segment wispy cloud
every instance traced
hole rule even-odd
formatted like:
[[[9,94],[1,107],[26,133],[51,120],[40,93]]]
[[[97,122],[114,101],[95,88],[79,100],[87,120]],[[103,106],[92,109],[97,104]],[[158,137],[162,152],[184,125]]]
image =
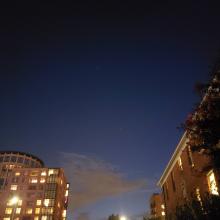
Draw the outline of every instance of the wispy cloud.
[[[125,178],[125,176],[118,172],[114,167],[107,163],[99,159],[83,155],[72,153],[61,153],[62,160],[61,160],[69,181],[71,185],[70,196],[70,209],[73,210],[79,209],[91,204],[95,203],[100,200],[105,198],[119,195],[124,193],[136,191],[136,190],[145,188],[147,182],[143,179],[133,180],[129,180]],[[88,219],[88,214],[82,213],[80,220],[81,219]]]

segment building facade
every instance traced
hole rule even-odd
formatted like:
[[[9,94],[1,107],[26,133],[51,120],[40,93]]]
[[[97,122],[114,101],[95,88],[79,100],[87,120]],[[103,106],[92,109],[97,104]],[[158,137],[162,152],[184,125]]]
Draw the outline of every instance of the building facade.
[[[44,167],[44,163],[38,158],[30,154],[20,152],[8,151],[0,152],[0,219],[5,220],[65,220],[68,202],[68,195],[69,185],[67,182],[62,168],[50,168]]]
[[[166,219],[170,220],[175,219],[175,214],[177,207],[178,207],[193,199],[197,199],[199,201],[208,194],[219,195],[219,174],[212,168],[209,157],[205,155],[200,152],[193,152],[187,144],[188,139],[185,132],[170,160],[159,181],[158,184],[162,189],[166,213]]]
[[[156,193],[155,193],[151,196],[150,201],[150,219],[156,219],[161,220],[165,219],[165,208],[163,200],[163,198],[162,194]]]

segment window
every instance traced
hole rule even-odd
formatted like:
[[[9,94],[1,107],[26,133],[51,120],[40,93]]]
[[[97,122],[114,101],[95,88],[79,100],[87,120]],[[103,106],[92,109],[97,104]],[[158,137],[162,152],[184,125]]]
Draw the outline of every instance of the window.
[[[165,209],[165,207],[163,203],[161,206],[162,209]]]
[[[16,214],[20,214],[21,212],[21,208],[16,208]]]
[[[40,181],[40,183],[45,183],[45,178],[41,178]]]
[[[32,210],[33,212],[32,208],[27,208],[26,210],[26,214],[32,214]]]
[[[182,162],[181,157],[179,157],[178,162],[178,163],[180,170],[183,170]]]
[[[22,206],[22,200],[19,200],[18,202],[18,206]]]
[[[11,162],[16,162],[17,157],[16,156],[12,156],[11,158]]]
[[[34,220],[39,220],[39,218],[40,217],[36,216],[35,215]]]
[[[37,183],[38,181],[38,179],[36,178],[31,178],[30,181],[32,183]]]
[[[41,176],[46,176],[47,175],[46,171],[42,171],[41,174]]]
[[[41,204],[41,200],[37,200],[36,203],[37,206],[40,206]]]
[[[214,172],[213,171],[212,169],[207,175],[209,190],[210,194],[217,195],[219,195],[217,186]]]
[[[48,220],[47,217],[48,216],[43,216],[42,215],[41,220]]]
[[[5,218],[2,219],[4,220],[10,220],[10,218],[9,217],[5,217]]]
[[[194,167],[195,166],[193,160],[192,152],[190,146],[188,146],[187,149],[188,160],[191,167]]]
[[[38,172],[36,171],[32,171],[30,175],[31,176],[38,176]]]
[[[53,214],[53,208],[51,207],[47,208],[43,207],[45,208],[42,208],[42,214],[47,215]]]
[[[5,210],[5,214],[11,214],[12,212],[12,208],[6,208]]]
[[[49,177],[51,175],[58,175],[58,169],[49,169],[48,173]]]
[[[68,190],[66,190],[65,193],[65,197],[68,197]]]
[[[44,204],[46,207],[50,206],[54,206],[54,204],[55,200],[53,199],[44,199]]]
[[[66,217],[66,210],[63,210],[62,217]]]
[[[15,175],[16,176],[20,176],[20,172],[16,172]]]
[[[23,163],[24,158],[22,157],[18,157],[17,163],[18,162],[19,163]]]
[[[10,189],[14,191],[16,191],[18,186],[16,185],[11,185],[11,188]]]
[[[35,214],[39,214],[40,212],[40,208],[36,208],[35,210]]]
[[[161,212],[162,216],[165,216],[165,212],[163,211]]]

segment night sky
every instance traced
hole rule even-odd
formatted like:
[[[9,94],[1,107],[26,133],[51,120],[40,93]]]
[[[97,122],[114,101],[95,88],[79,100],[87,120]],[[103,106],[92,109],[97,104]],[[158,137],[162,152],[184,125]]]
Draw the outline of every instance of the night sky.
[[[46,5],[37,1],[11,3],[0,6],[0,150],[18,150],[35,154],[44,160],[47,166],[64,167],[71,185],[71,193],[69,219],[80,220],[102,220],[112,213],[119,213],[129,215],[131,220],[135,220],[149,209],[148,199],[151,193],[158,190],[155,185],[167,163],[182,133],[177,127],[184,121],[198,99],[193,89],[195,82],[207,80],[211,65],[216,57],[220,48],[220,21],[219,4],[212,1],[163,1],[95,1],[91,0],[68,4],[63,1],[54,1]]]

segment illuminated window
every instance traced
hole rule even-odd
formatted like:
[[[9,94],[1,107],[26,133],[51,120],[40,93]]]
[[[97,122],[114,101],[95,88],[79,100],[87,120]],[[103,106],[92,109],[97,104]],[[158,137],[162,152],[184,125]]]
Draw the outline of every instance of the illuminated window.
[[[161,206],[162,209],[165,209],[165,207],[163,203]]]
[[[66,210],[63,210],[62,217],[66,217]]]
[[[209,190],[210,193],[214,195],[219,195],[217,186],[215,176],[213,170],[211,170],[207,175]]]
[[[16,185],[11,185],[11,188],[10,189],[14,191],[16,191],[18,186]]]
[[[65,191],[65,195],[67,198],[68,194],[68,190]]]
[[[22,200],[19,200],[18,202],[18,206],[22,206]]]
[[[197,200],[201,202],[200,189],[198,188],[196,188],[196,196]]]
[[[40,206],[41,204],[41,200],[37,200],[36,203],[37,206]]]
[[[33,212],[32,208],[27,208],[26,213],[27,214],[32,214],[32,210]]]
[[[43,216],[42,215],[41,220],[47,220],[47,216]]]
[[[37,183],[38,182],[37,178],[33,178],[29,180],[31,181],[29,182],[33,183]]]
[[[15,175],[16,176],[20,176],[20,172],[16,172]]]
[[[41,176],[46,176],[47,175],[46,171],[42,171],[44,172],[41,172]]]
[[[178,162],[178,163],[180,170],[183,170],[182,162],[181,157],[179,157]]]
[[[40,183],[45,183],[45,178],[41,178],[40,181]]]
[[[195,166],[193,160],[192,152],[190,146],[188,146],[187,149],[187,151],[189,163],[191,166],[192,167],[194,167]]]
[[[60,182],[62,186],[63,183],[62,178]]]
[[[4,220],[10,220],[10,218],[9,217],[5,217],[5,218],[2,219]]]
[[[165,216],[165,212],[163,211],[161,212],[162,216]]]
[[[5,210],[5,214],[11,214],[12,212],[12,208],[6,208]]]
[[[39,218],[40,217],[36,216],[35,215],[34,220],[39,220]]]
[[[39,214],[40,212],[40,208],[36,208],[35,210],[35,214]]]
[[[19,220],[19,218],[17,217],[13,220]]]
[[[58,170],[56,169],[49,169],[48,174],[49,176],[52,175],[58,174]]]
[[[44,201],[44,205],[47,206],[49,205],[49,199],[45,199]]]
[[[69,183],[66,184],[67,188],[68,190],[69,188]]]
[[[21,208],[16,208],[16,214],[20,214],[21,210]]]

